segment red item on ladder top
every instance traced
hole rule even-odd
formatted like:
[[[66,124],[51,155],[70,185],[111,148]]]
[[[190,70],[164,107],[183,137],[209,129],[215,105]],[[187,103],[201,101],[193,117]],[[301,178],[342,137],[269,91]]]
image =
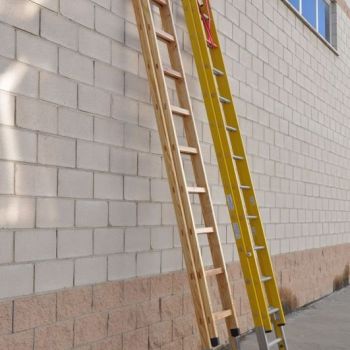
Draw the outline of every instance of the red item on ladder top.
[[[217,45],[214,41],[211,30],[211,21],[212,19],[210,17],[210,5],[209,0],[203,0],[203,2],[202,2],[199,0],[198,3],[198,4],[200,8],[204,6],[205,6],[207,11],[208,15],[200,10],[204,27],[206,32],[207,38],[207,42],[210,48],[215,48],[218,46]]]

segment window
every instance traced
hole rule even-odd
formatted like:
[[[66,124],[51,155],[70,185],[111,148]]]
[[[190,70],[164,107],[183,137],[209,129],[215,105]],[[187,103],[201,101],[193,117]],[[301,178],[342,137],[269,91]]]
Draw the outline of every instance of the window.
[[[295,10],[299,12],[312,27],[324,38],[329,42],[331,41],[330,26],[330,0],[287,0],[292,6]]]

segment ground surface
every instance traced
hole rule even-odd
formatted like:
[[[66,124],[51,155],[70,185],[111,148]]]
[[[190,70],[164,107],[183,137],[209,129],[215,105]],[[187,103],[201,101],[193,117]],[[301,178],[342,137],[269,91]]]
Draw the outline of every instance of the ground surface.
[[[350,286],[325,298],[297,312],[290,315],[287,320],[288,323],[286,328],[289,350],[350,350]],[[241,350],[258,350],[255,333],[244,338],[241,343]]]

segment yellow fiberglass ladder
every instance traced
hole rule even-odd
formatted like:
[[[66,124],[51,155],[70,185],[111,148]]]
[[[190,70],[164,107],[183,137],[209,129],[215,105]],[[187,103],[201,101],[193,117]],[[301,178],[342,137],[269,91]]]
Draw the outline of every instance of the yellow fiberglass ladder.
[[[226,198],[247,291],[260,350],[267,350],[277,348],[287,350],[287,345],[284,330],[285,318],[282,306],[259,210],[257,204],[242,138],[227,75],[209,0],[182,0],[186,20],[203,95]]]
[[[172,12],[168,0],[133,0],[135,15],[152,96],[164,159],[179,229],[181,242],[189,279],[198,326],[203,348],[207,349],[219,346],[218,326],[217,321],[224,320],[230,336],[231,347],[235,350],[239,348],[239,330],[221,244],[212,204],[206,175],[195,125],[192,108],[173,20]],[[201,236],[206,237],[209,245],[213,267],[209,269],[204,268],[199,240]],[[221,303],[220,308],[214,311],[208,285],[208,279],[216,279]],[[191,197],[199,196],[202,218],[199,223],[195,219]],[[194,181],[189,180],[184,169],[184,162],[191,162]],[[181,123],[185,134],[181,139],[177,129]],[[169,86],[174,88],[175,92],[169,90]]]

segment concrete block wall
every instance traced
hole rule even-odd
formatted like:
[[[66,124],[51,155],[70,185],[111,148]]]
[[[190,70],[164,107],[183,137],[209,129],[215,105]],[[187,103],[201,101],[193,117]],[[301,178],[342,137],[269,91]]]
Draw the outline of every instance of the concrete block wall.
[[[0,298],[9,298],[81,286],[161,274],[181,270],[184,265],[159,142],[131,1],[117,0],[0,0],[0,281]],[[300,21],[281,0],[222,0],[213,2],[216,18],[259,201],[272,254],[277,255],[350,243],[349,184],[349,144],[350,28],[345,2],[337,10],[338,55],[330,49]],[[172,2],[196,117],[196,121],[227,262],[237,260],[223,192],[181,6],[179,0]],[[104,319],[85,319],[86,323],[102,324]],[[208,249],[203,241],[203,255],[208,264]]]

